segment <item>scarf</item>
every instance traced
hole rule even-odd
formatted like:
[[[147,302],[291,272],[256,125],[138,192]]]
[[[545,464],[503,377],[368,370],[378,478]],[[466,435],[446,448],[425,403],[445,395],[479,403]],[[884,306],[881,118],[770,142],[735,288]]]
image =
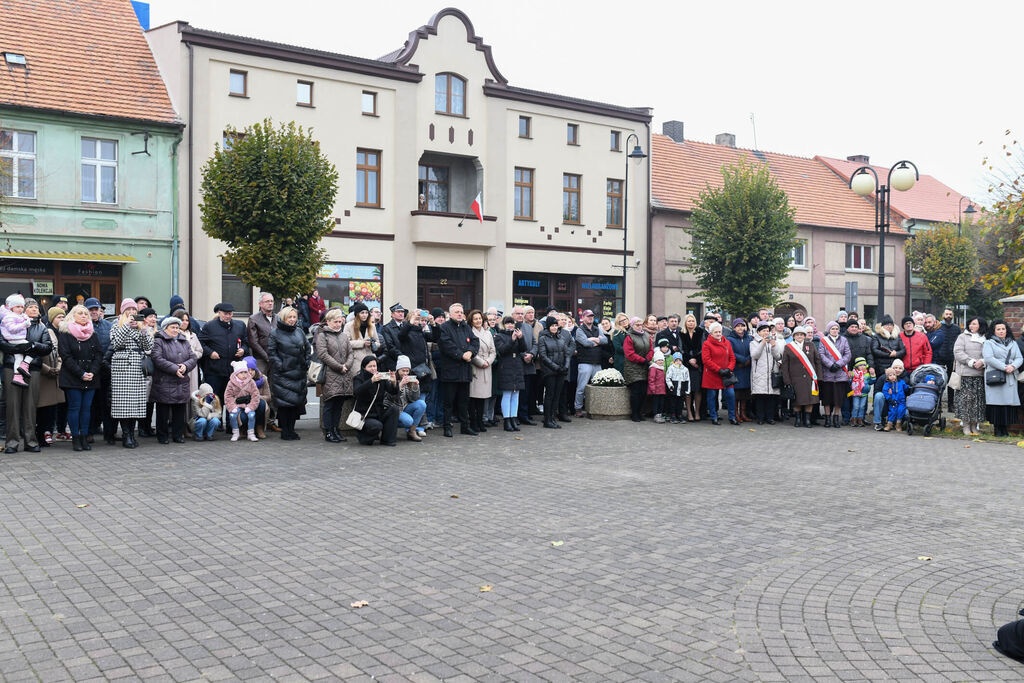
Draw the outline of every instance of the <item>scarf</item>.
[[[811,393],[813,397],[819,395],[818,384],[818,380],[816,372],[813,365],[803,351],[802,344],[793,340],[787,344],[795,353],[798,359],[806,371],[811,375],[812,383],[812,388]]]
[[[986,337],[982,335],[977,333],[969,332],[971,341],[983,344],[986,339]]]
[[[73,321],[68,324],[68,330],[78,341],[85,341],[93,335],[94,330],[92,321],[90,320],[83,326]]]

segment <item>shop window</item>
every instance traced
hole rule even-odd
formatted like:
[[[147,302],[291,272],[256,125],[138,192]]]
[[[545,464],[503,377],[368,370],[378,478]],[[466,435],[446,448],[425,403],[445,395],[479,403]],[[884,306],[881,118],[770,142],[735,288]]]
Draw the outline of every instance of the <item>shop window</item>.
[[[36,134],[32,132],[8,130],[0,130],[0,196],[26,198],[36,198],[35,176],[36,152]]]
[[[92,203],[106,203],[113,204],[117,203],[117,142],[113,140],[106,140],[90,138],[81,138],[81,177],[82,201]]]
[[[235,307],[235,317],[245,317],[251,315],[253,304],[253,288],[242,281],[239,277],[228,272],[225,266],[222,262],[222,290],[221,299],[226,302],[230,302]]]
[[[383,296],[383,266],[378,264],[328,263],[322,266],[317,275],[317,287],[328,308],[338,307],[347,313],[350,306],[361,301],[369,308],[382,308]]]

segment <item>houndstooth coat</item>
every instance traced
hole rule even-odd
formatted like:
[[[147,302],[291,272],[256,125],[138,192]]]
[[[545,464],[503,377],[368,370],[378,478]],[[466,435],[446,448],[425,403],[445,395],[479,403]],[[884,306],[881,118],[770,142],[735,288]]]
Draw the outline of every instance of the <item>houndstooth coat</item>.
[[[116,419],[145,418],[149,391],[149,380],[143,375],[142,362],[143,356],[150,353],[153,347],[153,339],[148,333],[140,329],[115,324],[111,331],[111,349],[113,353],[111,361],[111,416]]]

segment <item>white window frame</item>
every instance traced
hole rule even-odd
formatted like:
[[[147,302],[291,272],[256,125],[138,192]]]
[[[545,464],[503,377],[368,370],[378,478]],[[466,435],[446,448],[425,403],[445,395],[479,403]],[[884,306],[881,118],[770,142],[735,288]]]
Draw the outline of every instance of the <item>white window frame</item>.
[[[11,159],[11,193],[8,197],[22,199],[36,199],[36,178],[38,143],[38,134],[33,131],[22,131],[10,129],[2,129],[0,133],[10,135],[12,148],[8,150],[0,150],[0,157]],[[33,169],[31,187],[31,194],[19,194],[20,177],[19,172],[19,160],[31,160]],[[33,153],[19,152],[19,136],[28,135],[33,137]]]
[[[844,257],[845,261],[846,271],[855,272],[863,272],[868,273],[873,272],[874,261],[873,254],[873,247],[869,245],[857,244],[846,244]],[[853,266],[854,259],[853,258],[854,250],[860,250],[862,267],[859,268]],[[865,260],[866,253],[871,262],[865,267],[863,267]]]
[[[798,245],[792,248],[790,252],[790,269],[807,269],[807,240],[802,239],[798,241]],[[800,253],[800,259],[798,264],[796,257],[797,253]]]
[[[86,172],[86,166],[92,166],[91,171],[94,175],[96,198],[87,200],[84,195],[84,184],[81,188],[82,195],[81,199],[82,203],[116,205],[118,201],[119,182],[118,173],[119,140],[82,136],[81,142],[92,140],[96,142],[97,154],[99,151],[101,142],[110,142],[114,144],[114,160],[107,160],[82,156],[80,166],[83,179]],[[114,196],[112,202],[105,202],[100,199],[102,195],[101,184],[102,174],[101,170],[104,166],[114,168]]]

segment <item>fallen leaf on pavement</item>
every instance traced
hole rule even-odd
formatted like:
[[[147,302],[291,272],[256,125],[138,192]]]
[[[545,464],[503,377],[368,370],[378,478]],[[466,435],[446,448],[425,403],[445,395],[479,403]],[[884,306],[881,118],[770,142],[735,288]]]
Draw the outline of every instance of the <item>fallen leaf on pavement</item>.
[[[924,440],[930,440],[935,438],[933,437],[924,437],[923,436]]]
[[[933,557],[921,555],[923,556],[918,556],[917,559],[921,561],[931,561]]]
[[[514,437],[516,441],[517,440],[523,440],[523,437]]]
[[[491,592],[493,588],[493,586],[488,584],[486,585],[480,586],[479,591],[482,592]]]
[[[552,546],[557,547],[561,546],[565,543],[562,541],[552,541],[551,544]]]
[[[971,447],[970,445],[964,445],[963,448],[968,449],[972,448]]]
[[[1024,440],[1020,441],[1017,444],[1018,447],[1024,448]]]
[[[456,499],[460,497],[459,496],[455,494],[451,494],[453,495],[450,495],[450,498]]]
[[[368,601],[363,600],[355,602],[350,604],[350,607],[356,609],[364,607],[369,605]]]
[[[855,453],[858,451],[854,449],[848,449],[848,452],[851,453]]]
[[[749,431],[751,432],[755,432],[756,430],[752,428],[750,428]]]
[[[84,508],[89,506],[88,502],[84,504],[79,504],[75,507],[80,508]]]

